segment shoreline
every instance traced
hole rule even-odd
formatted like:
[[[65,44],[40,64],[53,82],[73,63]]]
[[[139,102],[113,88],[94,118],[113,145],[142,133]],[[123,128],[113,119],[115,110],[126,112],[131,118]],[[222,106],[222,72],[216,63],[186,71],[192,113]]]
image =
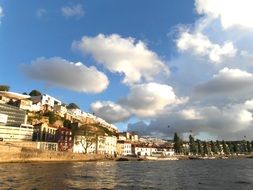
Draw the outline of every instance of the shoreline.
[[[94,154],[90,154],[88,155],[83,155],[84,158],[82,159],[35,159],[18,159],[20,158],[9,160],[2,160],[1,159],[0,164],[7,164],[18,163],[26,164],[50,163],[58,163],[62,164],[63,163],[82,162],[111,162],[109,161],[116,162],[121,162],[128,161],[126,162],[141,161],[143,162],[148,161],[172,161],[191,160],[224,160],[245,159],[249,159],[253,158],[253,157],[248,155],[241,156],[233,156],[221,158],[222,157],[218,157],[212,158],[214,157],[207,157],[189,158],[189,156],[185,156],[173,157],[178,159],[151,159],[133,158],[125,157],[109,158],[103,157],[90,159],[89,157],[92,156],[94,156]]]
[[[161,161],[184,160],[207,160],[230,159],[238,159],[253,158],[253,153],[249,154],[229,155],[211,155],[207,156],[185,155],[176,155],[168,157],[153,157],[149,156],[145,157],[123,156],[114,157],[106,155],[96,154],[83,154],[68,152],[51,151],[45,150],[41,150],[36,148],[35,143],[26,142],[26,143],[13,143],[0,142],[0,164],[3,163],[53,163],[86,162],[90,162],[125,161]]]

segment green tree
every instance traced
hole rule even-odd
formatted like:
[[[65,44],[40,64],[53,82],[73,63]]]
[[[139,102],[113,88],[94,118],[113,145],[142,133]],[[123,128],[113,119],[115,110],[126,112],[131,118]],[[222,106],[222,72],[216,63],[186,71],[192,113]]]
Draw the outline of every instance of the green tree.
[[[246,143],[247,143],[247,149],[248,153],[252,152],[252,149],[251,144],[248,140]]]
[[[245,153],[248,152],[247,149],[247,144],[245,140],[241,141],[241,152]]]
[[[223,139],[222,143],[223,153],[226,155],[230,154],[229,153],[228,147],[225,141]]]
[[[210,145],[211,143],[211,151],[213,154],[217,154],[217,147],[213,141],[211,141]]]
[[[70,109],[80,109],[78,105],[74,103],[71,103],[65,108]]]
[[[203,143],[203,154],[205,155],[209,155],[210,153],[208,146],[208,144],[205,140]]]
[[[199,139],[197,140],[198,154],[201,155],[203,154],[203,149],[201,141]]]
[[[9,91],[10,90],[10,86],[6,85],[0,85],[0,91]]]
[[[70,124],[72,124],[70,120],[66,119],[63,121],[63,126],[70,129],[72,128],[72,125]]]
[[[33,90],[28,94],[31,96],[41,96],[42,95],[40,91],[33,89],[35,90]]]
[[[189,137],[189,148],[190,150],[188,151],[194,155],[198,154],[197,153],[197,149],[195,141],[193,137],[192,136],[191,134]]]
[[[231,154],[235,153],[234,152],[233,144],[229,141],[228,143],[227,141],[228,149],[229,153]]]
[[[84,152],[82,153],[87,154],[88,152],[88,148],[94,144],[97,146],[98,142],[98,137],[99,135],[103,135],[105,134],[104,131],[100,130],[100,129],[93,125],[83,125],[78,128],[77,127],[74,133],[75,135],[75,143],[77,144],[81,144],[82,148],[83,146]]]
[[[221,151],[221,145],[219,141],[217,139],[216,143],[217,151],[220,155]]]
[[[233,143],[232,141],[233,148],[233,152],[237,154],[239,153],[239,149],[238,144],[235,140]]]
[[[57,121],[57,117],[54,113],[54,112],[49,111],[47,112],[46,112],[42,115],[48,117],[50,125],[51,124],[52,124],[56,122]]]
[[[174,135],[174,141],[173,139],[174,143],[174,150],[176,154],[178,154],[182,153],[182,142],[178,135],[177,134],[176,132]]]

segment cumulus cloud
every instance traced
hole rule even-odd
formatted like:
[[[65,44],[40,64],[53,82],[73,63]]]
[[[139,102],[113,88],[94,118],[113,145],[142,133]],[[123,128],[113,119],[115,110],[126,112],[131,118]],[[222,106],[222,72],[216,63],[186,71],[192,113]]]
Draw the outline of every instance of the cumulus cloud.
[[[2,6],[0,6],[0,23],[1,25],[1,21],[4,16],[4,12]]]
[[[120,101],[123,105],[127,106],[129,110],[137,116],[140,117],[150,117],[155,116],[160,112],[164,111],[164,109],[168,106],[173,106],[187,102],[187,98],[178,98],[174,92],[173,88],[170,86],[164,84],[152,83],[147,83],[143,84],[134,85],[130,88],[130,92],[128,96]]]
[[[195,137],[205,139],[209,137],[214,139],[239,140],[243,139],[245,135],[250,139],[253,139],[252,129],[253,119],[252,115],[253,111],[253,102],[252,98],[253,90],[252,86],[253,80],[253,69],[252,65],[253,55],[253,34],[252,36],[253,23],[251,19],[253,13],[251,10],[253,3],[251,0],[195,0],[196,9],[199,17],[193,25],[179,26],[178,36],[176,40],[176,46],[178,50],[178,56],[172,59],[169,64],[176,69],[171,75],[171,85],[176,87],[177,94],[183,94],[190,97],[187,103],[172,107],[168,112],[162,112],[154,118],[148,123],[142,121],[128,125],[128,130],[133,131],[139,131],[140,134],[161,136],[166,137],[173,137],[173,133],[177,132],[187,138],[191,130]],[[220,64],[206,64],[207,62],[218,63]]]
[[[95,115],[100,117],[110,123],[114,123],[124,121],[130,118],[131,114],[129,111],[120,105],[110,101],[98,101],[96,102],[91,104],[91,111],[95,113]]]
[[[31,64],[22,64],[22,70],[26,76],[30,78],[35,80],[39,80],[45,82],[49,85],[62,87],[79,92],[94,93],[99,93],[105,90],[109,83],[108,79],[105,74],[97,70],[94,66],[88,67],[80,62],[74,63],[59,57],[53,57],[48,59],[41,57],[31,62]]]
[[[224,58],[229,57],[234,57],[237,51],[234,46],[232,42],[226,42],[222,45],[216,44],[211,42],[208,38],[208,37],[200,33],[192,34],[191,34],[187,32],[182,32],[178,40],[177,41],[177,46],[179,50],[185,52],[183,51],[191,52],[196,55],[204,56],[208,57],[211,62],[217,63],[221,62]]]
[[[200,85],[196,86],[195,91],[196,95],[201,97],[218,96],[226,96],[231,97],[242,96],[247,97],[247,95],[249,95],[253,93],[253,89],[252,85],[253,81],[253,74],[246,71],[243,71],[239,69],[230,69],[226,67],[224,68],[218,72],[218,74],[213,76],[213,78],[209,81]]]
[[[61,11],[64,17],[65,16],[67,18],[74,17],[78,19],[84,16],[85,12],[84,13],[83,6],[81,4],[77,4],[77,5],[62,7],[61,10]]]
[[[199,14],[203,14],[208,16],[211,19],[220,19],[222,26],[224,29],[228,29],[232,27],[237,27],[248,28],[253,29],[253,24],[252,20],[253,14],[252,10],[253,4],[252,0],[201,0],[197,0],[195,1],[196,7],[196,9]]]
[[[131,84],[143,81],[150,81],[154,80],[157,75],[162,73],[166,76],[170,73],[164,62],[160,59],[156,53],[148,49],[145,43],[141,41],[136,42],[134,38],[124,38],[117,34],[113,34],[106,37],[104,34],[100,34],[95,37],[91,37],[85,36],[79,41],[73,41],[72,47],[79,50],[84,53],[92,55],[96,61],[102,64],[109,70],[114,73],[124,74],[124,78],[123,82],[126,83]]]
[[[203,138],[202,134],[208,134],[207,136],[215,138],[213,139],[237,140],[241,139],[246,135],[252,139],[253,137],[252,133],[248,132],[252,130],[253,119],[252,114],[252,100],[249,100],[241,104],[234,104],[223,107],[209,106],[205,106],[190,108],[185,112],[185,110],[179,111],[175,111],[169,114],[163,115],[147,124],[148,123],[141,122],[133,123],[128,125],[128,131],[136,131],[140,134],[147,135],[152,135],[164,137],[172,137],[175,132],[187,138],[190,133],[193,133],[194,136],[198,138]],[[194,118],[191,117],[195,114]]]

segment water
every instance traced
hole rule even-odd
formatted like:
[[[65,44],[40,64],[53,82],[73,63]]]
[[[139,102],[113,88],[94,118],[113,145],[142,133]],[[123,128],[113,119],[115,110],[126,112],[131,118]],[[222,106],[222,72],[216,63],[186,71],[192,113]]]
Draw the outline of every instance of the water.
[[[73,163],[30,163],[0,164],[0,189],[17,190],[59,190],[64,189],[68,190],[91,189],[117,189],[121,190],[128,189],[186,189],[229,189],[253,189],[253,159],[240,159],[238,160],[193,160],[175,161],[121,162],[93,162],[83,163],[79,162]]]

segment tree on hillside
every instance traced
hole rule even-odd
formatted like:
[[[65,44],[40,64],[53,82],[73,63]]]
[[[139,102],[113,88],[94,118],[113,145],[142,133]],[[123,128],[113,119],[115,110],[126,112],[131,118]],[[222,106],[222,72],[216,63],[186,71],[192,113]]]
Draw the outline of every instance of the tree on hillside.
[[[217,139],[216,143],[217,151],[220,155],[221,153],[221,145],[219,141]]]
[[[49,121],[49,124],[53,124],[57,121],[57,117],[54,112],[50,111],[48,111],[46,112],[42,115],[48,117]]]
[[[228,149],[230,154],[233,154],[234,152],[233,144],[229,141],[228,143],[227,141]]]
[[[233,148],[233,152],[237,154],[239,153],[239,149],[238,144],[235,140],[233,143],[232,141]]]
[[[6,85],[0,85],[0,91],[9,91],[10,90],[10,86]]]
[[[201,141],[198,139],[197,140],[198,154],[198,155],[202,155],[203,153],[203,149]]]
[[[63,122],[63,126],[70,129],[72,128],[71,121],[67,119],[66,118]]]
[[[246,143],[247,143],[247,149],[248,153],[252,152],[252,149],[251,144],[248,140]]]
[[[178,153],[182,153],[182,141],[177,134],[176,132],[174,135],[174,141],[173,139],[174,143],[174,149],[175,153],[180,154]]]
[[[197,149],[195,141],[193,137],[192,136],[191,134],[189,137],[189,147],[190,151],[189,149],[190,153],[192,153],[194,155],[198,154],[197,153]]]
[[[84,150],[84,154],[87,154],[88,152],[88,148],[92,146],[95,143],[97,147],[98,140],[98,136],[103,135],[104,135],[104,132],[100,130],[100,129],[95,126],[91,125],[83,125],[78,128],[77,127],[75,132],[74,132],[76,140],[75,143],[77,144],[81,144]]]
[[[203,154],[205,155],[209,155],[210,153],[208,146],[208,144],[205,140],[203,143]]]
[[[80,109],[78,105],[74,103],[71,103],[65,108],[70,109]]]
[[[247,144],[245,140],[241,141],[240,145],[241,143],[241,152],[245,153],[246,151],[247,153]]]
[[[222,146],[223,152],[226,156],[227,155],[229,154],[229,150],[227,145],[225,141],[224,140],[222,142]]]
[[[211,151],[213,154],[217,154],[217,148],[214,142],[212,140],[211,143]]]
[[[35,90],[33,90],[28,94],[31,96],[41,96],[42,95],[40,91],[33,89]]]

